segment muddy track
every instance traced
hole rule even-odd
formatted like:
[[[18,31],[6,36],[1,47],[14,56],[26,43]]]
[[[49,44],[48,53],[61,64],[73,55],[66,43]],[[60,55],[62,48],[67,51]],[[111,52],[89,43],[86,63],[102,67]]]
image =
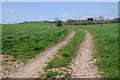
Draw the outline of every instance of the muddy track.
[[[100,77],[100,76],[97,71],[97,68],[94,64],[95,62],[92,57],[93,49],[93,43],[92,36],[89,32],[85,31],[86,33],[84,40],[80,45],[79,49],[76,53],[76,55],[74,59],[72,61],[70,66],[71,70],[71,75],[72,73],[71,77],[76,78],[96,78]]]
[[[36,74],[44,72],[43,71],[43,66],[44,68],[47,64],[47,63],[53,56],[54,55],[58,52],[58,50],[69,42],[71,38],[75,35],[75,31],[71,30],[67,37],[66,36],[63,40],[56,44],[51,47],[43,52],[39,54],[34,58],[28,61],[25,65],[21,66],[18,70],[13,73],[11,73],[11,74],[6,76],[6,77],[15,78],[36,78],[39,76]]]

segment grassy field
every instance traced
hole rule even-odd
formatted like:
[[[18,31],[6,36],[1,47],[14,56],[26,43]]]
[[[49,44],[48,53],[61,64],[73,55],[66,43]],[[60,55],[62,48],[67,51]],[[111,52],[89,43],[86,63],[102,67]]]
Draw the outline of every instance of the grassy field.
[[[2,25],[2,43],[3,41],[2,48],[2,53],[5,54],[10,55],[16,58],[17,59],[19,59],[24,62],[31,58],[32,58],[37,54],[41,52],[52,45],[57,42],[63,38],[67,35],[67,29],[65,28],[60,28],[50,27],[54,24],[44,22],[38,23],[33,22],[35,23],[29,22],[25,22],[27,23],[15,24],[6,24]]]
[[[45,68],[47,71],[45,75],[45,77],[49,77],[47,78],[57,75],[61,75],[65,73],[55,72],[50,70],[50,69],[55,68],[60,68],[69,66],[69,64],[72,58],[75,54],[75,53],[77,50],[80,44],[84,38],[84,33],[81,28],[80,30],[79,27],[77,27],[71,26],[73,27],[69,27],[72,28],[76,31],[76,35],[72,38],[70,42],[68,42],[68,44],[64,46],[64,47],[59,50],[59,54],[58,52],[53,59],[49,62],[48,63],[48,64]],[[65,75],[66,77],[66,74]]]
[[[103,27],[101,28],[100,24],[90,25],[77,25],[79,26],[74,25],[67,28],[71,28],[75,30],[76,31],[76,35],[73,37],[69,43],[59,50],[59,51],[55,56],[48,64],[45,68],[46,72],[45,77],[51,77],[60,74],[64,75],[61,73],[59,73],[52,70],[54,68],[61,68],[69,66],[69,64],[74,54],[78,48],[79,45],[83,39],[85,34],[84,33],[82,30],[83,29],[88,30],[93,36],[94,37],[95,51],[93,55],[97,60],[96,65],[97,66],[99,71],[102,76],[103,77],[108,78],[114,78],[118,77],[118,24],[115,23],[111,24],[103,24]],[[19,59],[24,62],[31,58],[32,58],[37,54],[43,51],[60,40],[66,36],[68,32],[66,27],[60,28],[50,27],[54,25],[54,24],[44,22],[40,23],[40,22],[33,23],[25,22],[27,23],[15,24],[4,24],[2,27],[2,53],[5,54],[10,55],[16,58],[17,59]]]
[[[74,52],[75,52],[77,48],[79,43],[80,43],[83,38],[82,32],[81,29],[84,29],[90,31],[94,38],[95,50],[95,51],[93,55],[93,57],[97,59],[96,66],[98,67],[98,71],[99,71],[102,77],[107,78],[117,78],[118,76],[118,24],[116,23],[112,24],[103,24],[103,27],[101,28],[100,24],[93,25],[81,26],[72,26],[77,29],[77,35],[75,35],[73,39],[65,46],[61,49],[57,55],[49,62],[45,69],[47,69],[47,71],[45,75],[43,76],[47,77],[51,77],[57,75],[61,74],[60,73],[53,71],[52,68],[59,68],[68,66],[71,59],[72,56],[73,58]]]
[[[112,24],[103,24],[103,26],[101,29],[100,24],[94,25],[90,25],[84,26],[84,30],[85,29],[91,32],[94,38],[95,50],[95,54],[93,55],[95,59],[96,58],[97,59],[97,63],[96,64],[98,68],[99,71],[101,72],[101,71],[103,72],[102,77],[113,78],[119,77],[118,76],[118,24],[116,23]]]

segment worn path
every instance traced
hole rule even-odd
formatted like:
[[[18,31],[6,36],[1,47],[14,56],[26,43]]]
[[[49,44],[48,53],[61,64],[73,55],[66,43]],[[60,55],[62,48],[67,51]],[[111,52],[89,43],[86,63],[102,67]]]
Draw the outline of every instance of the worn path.
[[[76,56],[75,57],[72,61],[70,66],[71,68],[71,72],[72,76],[70,77],[79,78],[96,78],[100,77],[97,71],[97,67],[94,65],[95,61],[95,60],[92,59],[93,47],[93,43],[92,36],[89,32],[85,31],[86,33],[84,40],[81,44],[78,51],[76,52]]]
[[[68,36],[63,39],[63,40],[58,43],[54,45],[50,48],[43,52],[39,54],[34,58],[27,62],[28,63],[22,66],[15,72],[7,76],[7,77],[14,78],[36,78],[39,76],[36,74],[41,73],[43,72],[43,67],[45,67],[47,62],[49,61],[49,58],[50,60],[53,56],[54,55],[58,52],[58,50],[69,42],[71,38],[75,35],[75,31],[71,30]]]

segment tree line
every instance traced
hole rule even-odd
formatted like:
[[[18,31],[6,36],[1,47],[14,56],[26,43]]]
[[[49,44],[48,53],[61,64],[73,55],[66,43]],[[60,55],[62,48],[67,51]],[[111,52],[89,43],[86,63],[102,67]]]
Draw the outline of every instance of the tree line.
[[[79,20],[73,19],[69,19],[66,21],[61,21],[58,19],[53,22],[54,23],[56,23],[56,26],[60,27],[63,25],[61,24],[68,25],[84,25],[97,24],[101,24],[101,28],[102,26],[102,24],[115,23],[116,23],[120,22],[120,18],[115,18],[111,20],[106,20],[102,17],[104,16],[100,16],[96,18],[94,18],[90,17],[85,20]]]

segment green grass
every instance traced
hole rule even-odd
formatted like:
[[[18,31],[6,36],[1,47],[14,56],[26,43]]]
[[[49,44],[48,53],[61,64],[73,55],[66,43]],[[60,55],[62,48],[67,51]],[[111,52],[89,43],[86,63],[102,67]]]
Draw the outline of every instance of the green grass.
[[[101,71],[103,72],[102,77],[109,78],[114,78],[118,77],[118,24],[114,23],[116,24],[103,24],[103,26],[101,29],[100,25],[88,25],[85,27],[83,28],[91,32],[94,37],[95,49],[95,54],[93,55],[95,59],[96,57],[97,61],[96,64],[97,66],[99,71],[101,72]]]
[[[76,35],[72,38],[70,42],[68,42],[68,44],[64,46],[64,47],[59,50],[59,51],[52,60],[48,62],[48,65],[44,68],[47,70],[52,68],[56,68],[67,67],[69,64],[71,60],[78,48],[84,37],[84,32],[80,29],[78,28],[80,27],[71,27],[76,31]]]
[[[47,72],[44,76],[44,77],[49,78],[57,74],[57,72],[51,71],[51,70]]]
[[[95,50],[95,54],[93,54],[94,58],[98,59],[97,60],[96,65],[98,68],[99,72],[103,71],[102,77],[109,78],[114,78],[118,77],[118,24],[114,23],[115,24],[103,24],[103,27],[101,28],[100,24],[93,25],[79,26],[73,26],[68,28],[72,28],[77,32],[76,34],[71,40],[69,43],[59,50],[59,51],[55,56],[48,64],[45,68],[47,70],[47,74],[46,72],[45,77],[51,77],[57,74],[54,73],[56,72],[50,71],[49,70],[49,69],[56,68],[67,67],[78,48],[80,44],[84,37],[84,33],[81,29],[85,29],[92,33],[92,34],[94,38]],[[15,24],[4,24],[2,27],[2,53],[10,55],[16,58],[17,59],[21,59],[22,62],[26,61],[31,58],[32,58],[37,54],[43,51],[66,36],[67,34],[68,33],[66,28],[65,27],[61,28],[50,27],[51,25],[53,26],[54,24],[42,22],[43,23],[38,22],[34,23],[25,22],[27,23]]]
[[[50,27],[52,24],[53,26],[53,24],[41,22],[32,23],[28,22],[30,23],[13,24],[6,24],[2,25],[2,53],[5,54],[10,55],[16,58],[17,59],[22,59],[20,60],[24,62],[26,61],[31,58],[32,58],[37,54],[43,51],[60,40],[66,36],[67,34],[67,29],[63,27],[63,28]]]
[[[0,23],[0,53],[2,53],[2,25]]]

